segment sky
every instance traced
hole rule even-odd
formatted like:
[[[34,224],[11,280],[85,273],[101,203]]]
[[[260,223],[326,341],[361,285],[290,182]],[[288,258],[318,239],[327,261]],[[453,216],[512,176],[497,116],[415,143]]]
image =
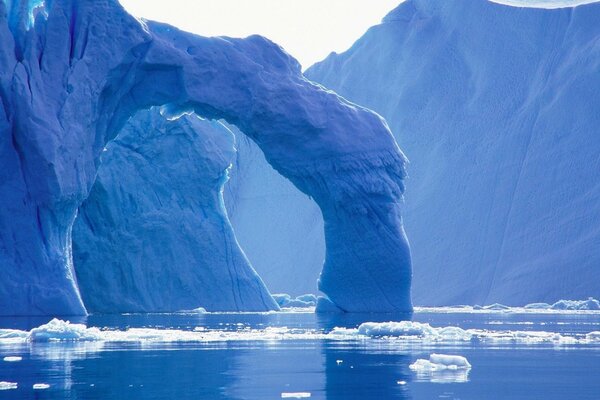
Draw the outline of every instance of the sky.
[[[162,22],[166,22],[184,30],[206,36],[222,35],[236,37],[244,37],[254,34],[259,34],[267,37],[280,45],[289,53],[299,60],[304,69],[323,59],[332,51],[342,52],[348,49],[370,27],[379,23],[384,16],[403,0],[217,0],[120,0],[121,4],[133,15]]]

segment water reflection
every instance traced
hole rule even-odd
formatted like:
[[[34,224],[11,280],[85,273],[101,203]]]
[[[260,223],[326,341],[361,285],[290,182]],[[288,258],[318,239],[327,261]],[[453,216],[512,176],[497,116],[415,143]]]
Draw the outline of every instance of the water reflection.
[[[374,398],[381,399],[411,399],[409,388],[412,375],[408,367],[412,360],[409,354],[399,349],[390,348],[389,346],[377,347],[377,341],[370,341],[357,348],[356,343],[322,342],[321,349],[324,359],[326,380],[325,391],[327,400],[366,399]],[[411,320],[412,314],[318,314],[317,319],[320,329],[329,330],[335,327],[341,327],[354,328],[364,322],[377,322]]]

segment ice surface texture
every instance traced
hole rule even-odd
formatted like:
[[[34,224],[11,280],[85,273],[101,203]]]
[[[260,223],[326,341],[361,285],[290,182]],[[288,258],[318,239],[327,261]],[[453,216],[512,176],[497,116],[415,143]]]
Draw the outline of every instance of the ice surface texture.
[[[238,246],[224,209],[221,191],[227,175],[226,171],[234,157],[233,134],[219,123],[202,120],[192,114],[170,122],[154,109],[140,112],[130,120],[102,155],[102,163],[90,195],[80,208],[73,230],[74,263],[79,286],[86,306],[90,312],[111,312],[115,310],[131,312],[162,311],[193,309],[201,305],[208,310],[231,311],[260,311],[276,308],[273,300]]]
[[[0,261],[3,277],[0,283],[0,313],[7,315],[58,314],[82,314],[86,312],[77,287],[71,252],[71,231],[78,207],[85,200],[94,182],[102,151],[136,112],[161,104],[173,116],[189,110],[210,119],[223,119],[237,126],[262,149],[268,162],[301,190],[315,199],[324,217],[327,254],[320,282],[322,290],[341,308],[347,311],[402,311],[411,310],[410,291],[411,271],[408,245],[402,227],[399,204],[403,191],[404,157],[384,121],[374,113],[350,103],[302,77],[299,64],[276,45],[258,35],[243,39],[197,37],[164,24],[140,21],[128,15],[115,0],[82,1],[55,0],[31,11],[33,3],[12,1],[10,10],[0,1]],[[163,296],[177,295],[163,290]]]
[[[307,71],[306,76],[384,115],[410,160],[410,189],[406,195],[405,226],[411,242],[414,269],[413,296],[416,305],[489,304],[522,305],[535,302],[552,303],[562,298],[600,297],[600,132],[600,83],[599,66],[600,3],[553,10],[511,7],[484,1],[462,0],[442,1],[407,0],[343,54],[333,54]]]

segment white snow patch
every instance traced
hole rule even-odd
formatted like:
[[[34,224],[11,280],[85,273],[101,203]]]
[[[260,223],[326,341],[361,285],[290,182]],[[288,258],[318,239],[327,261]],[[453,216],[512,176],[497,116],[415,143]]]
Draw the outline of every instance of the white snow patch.
[[[22,360],[22,357],[18,356],[7,356],[3,358],[3,361],[8,362],[17,362]]]
[[[0,381],[0,390],[6,390],[17,389],[18,385],[17,383],[12,382]]]
[[[49,384],[43,383],[37,383],[33,385],[33,389],[36,390],[44,390],[49,388],[50,386]]]
[[[408,367],[414,371],[428,371],[447,370],[470,369],[471,365],[465,357],[457,355],[434,354],[436,353],[430,355],[429,360],[423,359],[419,359]]]
[[[307,392],[284,392],[282,393],[281,394],[281,398],[309,398],[311,397],[311,393]]]

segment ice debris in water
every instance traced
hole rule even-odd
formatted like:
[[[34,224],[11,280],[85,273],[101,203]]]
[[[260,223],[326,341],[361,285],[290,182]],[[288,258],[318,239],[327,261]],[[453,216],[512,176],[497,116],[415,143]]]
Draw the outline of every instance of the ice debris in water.
[[[503,330],[465,329],[455,326],[433,327],[429,324],[411,321],[389,322],[365,322],[357,328],[343,328],[337,327],[328,332],[317,329],[305,329],[281,327],[269,327],[262,329],[245,328],[238,330],[223,330],[198,327],[193,330],[146,328],[130,328],[126,330],[120,330],[92,327],[54,319],[48,323],[28,331],[11,330],[7,335],[0,328],[0,344],[36,343],[77,341],[82,342],[92,341],[107,343],[113,342],[160,343],[196,343],[238,341],[317,340],[363,340],[371,338],[415,344],[440,344],[457,343],[473,341],[481,343],[534,345],[538,344],[567,345],[577,345],[600,344],[600,331],[586,333],[563,334],[547,331],[525,331]]]
[[[410,369],[416,371],[426,371],[447,370],[470,369],[471,365],[465,357],[457,355],[434,354],[436,353],[430,355],[429,360],[423,359],[419,359],[414,363],[409,366]]]
[[[477,329],[464,329],[455,326],[439,327],[433,327],[426,323],[407,321],[391,322],[368,322],[361,324],[358,328],[358,333],[369,337],[392,338],[398,338],[411,341],[442,343],[464,342],[471,341],[499,343],[540,344],[545,343],[559,345],[565,345],[599,343],[600,332],[593,332],[583,335],[561,335],[560,333],[544,331],[524,331],[502,330],[497,331]],[[335,328],[332,333],[344,334],[347,330],[343,328]]]
[[[467,382],[469,373],[472,366],[465,357],[456,355],[434,354],[430,355],[429,359],[419,359],[408,367],[416,373],[418,378],[427,380],[436,383],[454,383]]]
[[[18,385],[17,383],[12,382],[0,381],[0,390],[4,390],[17,389]]]
[[[284,392],[282,393],[281,394],[281,398],[309,398],[311,397],[311,393],[307,392]]]
[[[49,388],[50,386],[49,384],[43,383],[37,383],[33,385],[33,389],[36,390],[44,390]]]
[[[33,329],[29,333],[29,340],[35,342],[62,341],[76,340],[80,341],[101,340],[102,336],[102,332],[97,328],[88,328],[82,324],[72,324],[68,321],[64,321],[55,318],[46,324]]]
[[[7,356],[3,358],[3,361],[8,362],[17,362],[22,360],[22,357],[18,356]]]

